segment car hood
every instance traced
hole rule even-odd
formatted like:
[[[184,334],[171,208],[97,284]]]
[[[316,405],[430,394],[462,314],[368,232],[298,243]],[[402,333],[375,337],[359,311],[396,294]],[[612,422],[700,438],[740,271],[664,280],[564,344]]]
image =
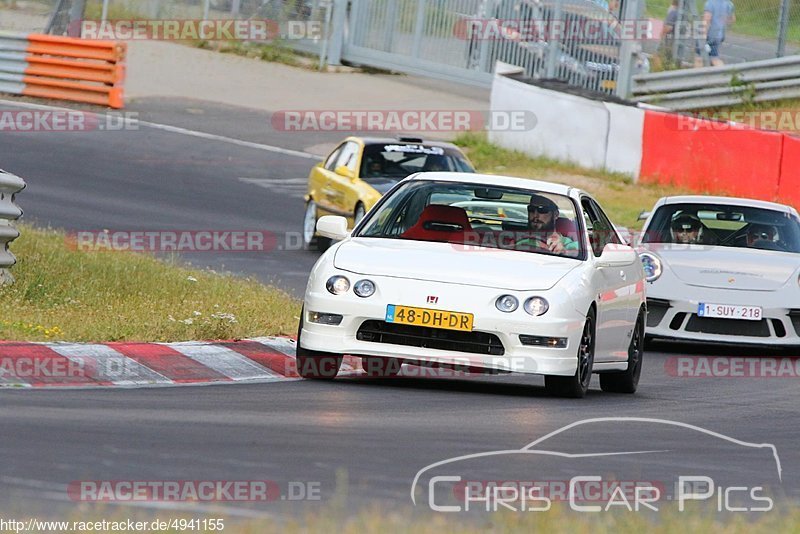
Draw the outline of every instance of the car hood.
[[[440,243],[395,239],[367,238],[355,238],[341,244],[335,254],[334,266],[338,269],[365,275],[381,276],[507,289],[517,291],[550,289],[568,273],[583,262],[579,260],[529,252],[522,252]]]
[[[697,286],[738,290],[770,291],[777,290],[787,283],[795,274],[800,266],[800,254],[728,247],[688,247],[682,248],[664,248],[656,251],[674,273],[676,277],[687,284]]]

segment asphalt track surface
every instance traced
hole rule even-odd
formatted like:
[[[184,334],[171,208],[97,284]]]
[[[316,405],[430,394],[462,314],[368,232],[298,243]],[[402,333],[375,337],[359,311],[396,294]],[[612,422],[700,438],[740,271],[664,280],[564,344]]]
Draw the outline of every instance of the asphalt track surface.
[[[327,506],[336,495],[344,495],[349,510],[375,503],[394,509],[411,511],[410,487],[417,472],[429,464],[456,456],[495,450],[515,450],[563,426],[590,418],[621,416],[668,420],[694,425],[744,442],[775,445],[783,476],[775,483],[776,464],[742,445],[656,422],[599,422],[571,430],[550,448],[577,454],[637,450],[660,451],[643,463],[640,458],[594,457],[591,464],[562,457],[518,465],[515,460],[494,459],[490,466],[471,466],[455,473],[476,479],[565,480],[572,476],[613,473],[630,480],[669,481],[682,474],[713,475],[731,485],[769,485],[777,498],[800,498],[800,452],[798,448],[798,376],[779,378],[703,378],[674,376],[675,357],[708,354],[725,360],[734,355],[760,358],[765,352],[663,345],[647,351],[639,394],[631,396],[600,393],[596,378],[587,399],[579,401],[548,398],[540,378],[514,375],[467,378],[340,379],[328,384],[311,381],[230,386],[54,391],[0,391],[0,506],[52,514],[76,510],[65,488],[71,481],[85,480],[274,480],[283,491],[290,482],[319,483],[321,500],[296,503],[218,503],[213,506],[231,515],[279,515]],[[102,229],[172,230],[263,229],[282,235],[299,229],[302,217],[302,190],[293,179],[305,178],[313,159],[144,127],[134,131],[74,133],[0,133],[0,165],[26,179],[30,187],[18,198],[30,222],[73,230]],[[144,119],[299,151],[338,140],[338,135],[269,133],[268,116],[239,109],[170,100],[138,103],[154,112]],[[268,254],[197,254],[186,257],[193,264],[257,276],[300,296],[316,254],[300,250],[276,250]],[[428,510],[423,498],[413,510]]]

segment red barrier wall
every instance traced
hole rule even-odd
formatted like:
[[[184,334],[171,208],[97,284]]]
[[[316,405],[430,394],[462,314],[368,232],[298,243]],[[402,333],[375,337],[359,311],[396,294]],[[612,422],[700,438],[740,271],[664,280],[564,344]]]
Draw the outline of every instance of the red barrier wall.
[[[783,141],[783,153],[778,191],[778,197],[779,201],[792,205],[800,211],[800,137],[792,136],[785,134]]]
[[[784,134],[731,126],[727,123],[707,120],[682,115],[646,110],[643,133],[643,153],[640,180],[645,183],[673,184],[700,193],[710,191],[766,200],[774,200],[778,193]]]

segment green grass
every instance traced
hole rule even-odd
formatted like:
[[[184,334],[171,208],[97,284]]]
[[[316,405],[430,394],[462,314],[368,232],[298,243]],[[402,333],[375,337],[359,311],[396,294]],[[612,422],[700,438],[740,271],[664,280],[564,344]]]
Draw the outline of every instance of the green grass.
[[[139,341],[170,341],[237,338],[295,333],[301,304],[282,292],[255,281],[184,267],[146,255],[123,252],[82,252],[68,246],[64,233],[23,226],[21,236],[10,246],[19,262],[10,270],[17,280],[12,286],[0,287],[0,339],[27,340],[100,341],[134,340]]]
[[[116,2],[110,2],[107,16],[109,20],[140,20],[146,18],[143,14],[128,4]],[[84,20],[101,21],[103,0],[87,0],[84,12]]]
[[[318,70],[319,61],[298,53],[277,41],[266,43],[248,43],[237,41],[222,42],[204,41],[190,43],[200,48],[214,50],[221,53],[230,54],[297,67],[304,67]]]
[[[763,534],[781,533],[791,534],[800,532],[800,511],[794,507],[748,516],[732,513],[723,516],[711,514],[708,508],[678,513],[676,503],[661,505],[662,511],[657,515],[619,510],[611,512],[581,513],[572,512],[565,505],[557,503],[547,512],[513,512],[504,510],[492,513],[468,516],[456,513],[435,513],[428,511],[424,503],[409,513],[410,503],[388,509],[376,505],[358,510],[348,509],[345,499],[335,495],[326,504],[322,504],[314,511],[299,515],[291,508],[280,503],[261,505],[260,510],[285,519],[266,519],[248,520],[224,518],[224,513],[209,514],[206,519],[223,517],[224,532],[239,534],[297,534],[304,533],[383,534],[387,533],[444,534],[475,534],[487,532],[508,533],[521,532],[556,534],[669,534],[680,532],[716,534]],[[38,516],[39,520],[81,522],[110,521],[125,522],[129,520],[151,523],[156,519],[167,521],[174,519],[203,519],[202,514],[192,515],[186,512],[154,513],[134,508],[98,506],[83,506],[75,512],[54,518]],[[6,515],[25,522],[29,515],[12,507]],[[180,530],[168,529],[161,532],[180,532]]]
[[[640,228],[643,222],[636,219],[642,210],[650,210],[658,198],[666,195],[686,192],[675,188],[633,183],[630,177],[623,174],[586,169],[574,164],[555,161],[544,157],[535,158],[518,151],[508,150],[489,143],[484,133],[471,133],[459,135],[454,142],[464,150],[479,172],[523,177],[573,185],[590,193],[599,201],[615,223],[626,227]]]

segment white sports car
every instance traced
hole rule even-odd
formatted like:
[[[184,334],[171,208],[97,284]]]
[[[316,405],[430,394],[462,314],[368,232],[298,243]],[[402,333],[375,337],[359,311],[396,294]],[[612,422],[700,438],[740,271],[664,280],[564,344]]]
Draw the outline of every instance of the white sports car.
[[[786,205],[748,199],[705,196],[677,196],[660,199],[648,217],[638,243],[647,279],[647,337],[706,342],[800,346],[800,219],[796,210]]]
[[[372,375],[389,376],[396,374],[404,362],[417,365],[460,366],[471,371],[510,371],[545,375],[546,390],[559,396],[583,397],[593,373],[599,373],[603,391],[634,393],[640,376],[645,318],[644,273],[634,248],[625,245],[597,202],[584,192],[567,186],[516,178],[459,173],[417,173],[394,186],[349,235],[345,218],[329,215],[318,220],[317,232],[340,242],[322,255],[309,276],[296,346],[298,373],[307,378],[334,378],[345,353],[362,357],[362,366]]]

